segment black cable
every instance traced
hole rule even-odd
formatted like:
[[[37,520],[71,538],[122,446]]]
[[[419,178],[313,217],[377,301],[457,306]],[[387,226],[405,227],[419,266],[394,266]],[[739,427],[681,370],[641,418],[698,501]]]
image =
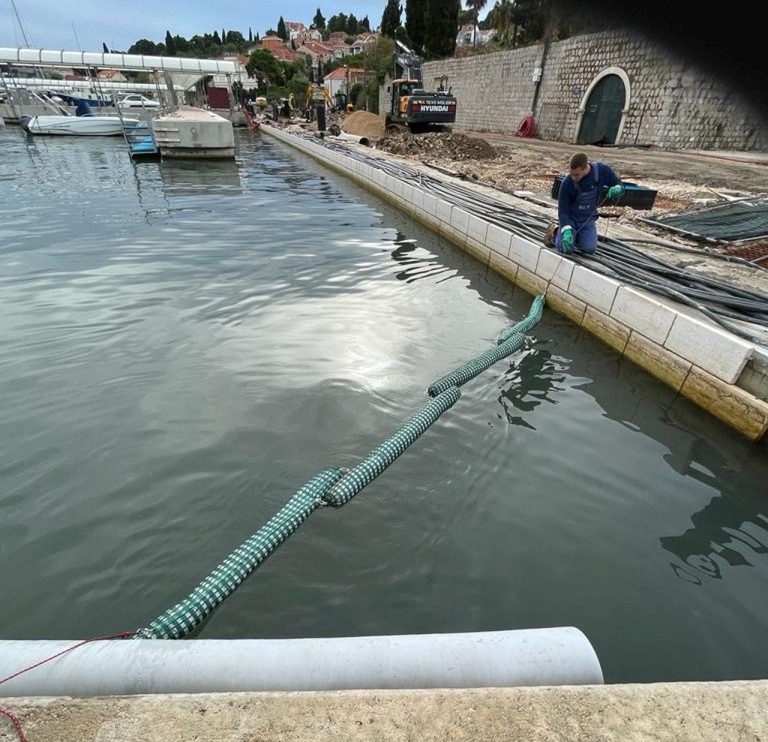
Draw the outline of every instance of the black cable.
[[[756,290],[741,287],[724,280],[693,273],[670,263],[657,256],[646,254],[632,247],[628,242],[657,242],[652,240],[635,239],[624,241],[612,237],[600,239],[600,250],[586,259],[581,256],[568,256],[577,263],[592,268],[600,265],[628,284],[646,289],[652,293],[670,298],[696,309],[727,330],[760,345],[768,345],[768,341],[754,336],[726,321],[723,317],[768,327],[768,295]],[[448,183],[413,167],[349,149],[323,139],[322,145],[351,157],[359,162],[374,166],[389,175],[410,184],[415,183],[430,195],[457,206],[474,216],[537,242],[542,240],[550,220],[509,205],[460,184]],[[754,266],[748,261],[730,256],[703,253],[710,257]],[[687,247],[680,250],[701,255],[702,252]],[[658,242],[663,247],[670,246]]]

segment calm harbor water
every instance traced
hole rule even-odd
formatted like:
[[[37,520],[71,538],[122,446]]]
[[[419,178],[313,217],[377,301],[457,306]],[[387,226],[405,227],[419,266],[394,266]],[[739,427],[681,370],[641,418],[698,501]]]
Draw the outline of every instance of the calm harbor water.
[[[29,140],[10,125],[0,135],[0,638],[77,638],[137,628],[183,596],[233,548],[259,527],[308,478],[329,465],[351,466],[425,402],[431,380],[488,347],[500,330],[528,312],[531,297],[487,273],[483,266],[341,177],[271,139],[239,131],[236,164],[131,163],[121,140]],[[768,677],[768,447],[750,444],[564,319],[547,311],[524,352],[465,385],[462,399],[408,453],[344,509],[320,511],[225,603],[201,631],[205,638],[288,637],[463,631],[574,625],[595,645],[608,682]]]

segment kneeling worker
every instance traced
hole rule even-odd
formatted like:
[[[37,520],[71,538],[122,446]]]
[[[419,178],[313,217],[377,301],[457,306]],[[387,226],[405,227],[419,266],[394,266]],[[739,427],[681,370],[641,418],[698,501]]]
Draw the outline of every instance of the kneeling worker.
[[[596,250],[598,237],[596,224],[598,216],[597,209],[601,205],[600,196],[602,186],[608,186],[607,199],[617,198],[622,195],[625,189],[617,175],[611,167],[601,162],[590,162],[586,154],[580,151],[570,158],[570,173],[561,183],[558,196],[558,207],[559,229],[554,237],[554,245],[559,252],[568,253],[577,247],[582,253],[591,254]]]

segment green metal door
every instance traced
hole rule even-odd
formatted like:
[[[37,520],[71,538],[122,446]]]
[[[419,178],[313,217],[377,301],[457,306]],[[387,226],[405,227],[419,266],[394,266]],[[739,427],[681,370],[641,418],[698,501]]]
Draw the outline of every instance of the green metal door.
[[[599,81],[590,94],[586,106],[577,140],[579,144],[615,144],[625,102],[625,88],[622,79],[616,75],[607,75]]]

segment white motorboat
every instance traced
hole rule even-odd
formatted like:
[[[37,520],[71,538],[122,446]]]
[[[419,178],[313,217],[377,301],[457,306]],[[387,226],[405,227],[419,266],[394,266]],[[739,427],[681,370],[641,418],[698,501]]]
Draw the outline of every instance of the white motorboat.
[[[75,116],[67,115],[63,108],[58,107],[63,115],[53,115],[23,116],[19,118],[19,123],[28,134],[94,136],[106,136],[123,135],[123,125],[134,126],[140,123],[138,119],[117,116],[101,115],[95,115],[86,101],[79,101]]]
[[[31,117],[23,116],[18,121],[24,130],[31,134],[62,135],[100,136],[123,135],[123,122],[134,125],[139,123],[138,119],[122,119],[118,116],[103,116],[90,114],[83,116],[44,115]]]

